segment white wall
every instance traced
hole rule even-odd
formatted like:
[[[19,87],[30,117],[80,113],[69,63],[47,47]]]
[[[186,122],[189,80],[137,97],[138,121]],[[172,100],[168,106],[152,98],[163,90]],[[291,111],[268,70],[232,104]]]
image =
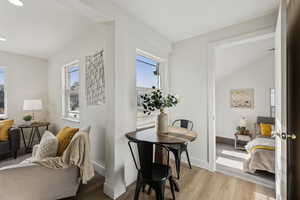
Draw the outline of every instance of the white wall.
[[[105,137],[110,118],[109,118],[113,104],[113,81],[114,81],[113,74],[113,37],[114,35],[113,24],[109,23],[104,24],[97,24],[93,29],[87,30],[85,34],[82,35],[64,47],[49,59],[49,85],[48,89],[49,95],[49,116],[52,123],[53,123],[52,129],[55,133],[61,128],[65,126],[80,127],[91,125],[91,132],[90,134],[92,159],[95,163],[96,170],[100,173],[104,174],[105,162]],[[64,65],[75,60],[79,60],[80,62],[80,123],[73,122],[63,119],[62,118],[62,101],[61,72]],[[85,92],[85,56],[92,55],[98,50],[104,49],[105,86],[106,103],[102,105],[87,106]]]
[[[8,117],[15,120],[16,124],[19,123],[23,123],[23,117],[27,112],[23,112],[23,103],[24,99],[41,99],[43,103],[43,110],[40,112],[35,112],[35,118],[38,120],[47,120],[47,116],[48,94],[47,92],[48,86],[47,78],[48,74],[47,65],[48,65],[47,61],[42,59],[26,56],[0,51],[0,67],[6,67],[6,80],[7,101]]]
[[[272,30],[268,32],[274,32],[274,30],[276,19],[276,15],[274,14],[243,23],[230,26],[226,28],[205,34],[182,41],[178,42],[173,45],[173,51],[170,60],[170,89],[172,93],[176,93],[181,97],[180,102],[176,108],[172,110],[171,120],[179,118],[186,118],[192,120],[195,125],[195,130],[198,134],[198,138],[190,146],[190,155],[193,164],[204,167],[208,167],[208,156],[209,152],[208,139],[208,107],[211,102],[208,102],[208,48],[210,43],[226,39],[231,38],[269,28]]]
[[[114,68],[115,72],[114,93],[114,108],[111,110],[113,114],[112,119],[112,123],[106,136],[105,160],[106,168],[106,175],[104,188],[104,192],[112,198],[116,198],[126,190],[125,186],[133,182],[136,178],[137,173],[130,155],[125,134],[136,129],[136,91],[135,68],[136,49],[140,49],[166,60],[165,65],[167,67],[169,54],[171,50],[171,43],[164,37],[154,31],[148,26],[142,23],[109,1],[105,0],[83,0],[82,2],[91,8],[106,16],[110,16],[114,19],[115,29],[115,53]]]
[[[270,116],[270,88],[274,88],[274,53],[270,51],[269,55],[268,55],[250,64],[241,67],[236,71],[223,77],[216,81],[216,136],[228,138],[234,138],[234,134],[238,125],[239,127],[239,121],[242,116],[247,117],[247,127],[250,131],[254,131],[254,124],[256,121],[257,116]],[[238,108],[230,108],[230,89],[239,89],[242,88],[254,88],[254,109]]]

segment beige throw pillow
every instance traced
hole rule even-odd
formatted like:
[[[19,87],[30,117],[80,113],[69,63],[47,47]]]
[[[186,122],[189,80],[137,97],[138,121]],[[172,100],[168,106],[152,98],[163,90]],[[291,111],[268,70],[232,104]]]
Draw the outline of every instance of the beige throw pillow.
[[[40,160],[44,159],[48,157],[55,157],[57,153],[58,147],[58,141],[57,137],[52,134],[51,132],[47,131],[46,130],[42,137],[41,141],[36,152],[34,159],[36,160]]]

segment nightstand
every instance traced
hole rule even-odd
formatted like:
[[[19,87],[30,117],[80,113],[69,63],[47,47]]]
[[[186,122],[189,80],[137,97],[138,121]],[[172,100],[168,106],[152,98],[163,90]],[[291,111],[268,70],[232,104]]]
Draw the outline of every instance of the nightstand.
[[[252,134],[249,133],[247,134],[236,133],[234,134],[235,138],[235,146],[234,144],[235,149],[240,150],[245,150],[245,146],[248,142],[252,140]]]

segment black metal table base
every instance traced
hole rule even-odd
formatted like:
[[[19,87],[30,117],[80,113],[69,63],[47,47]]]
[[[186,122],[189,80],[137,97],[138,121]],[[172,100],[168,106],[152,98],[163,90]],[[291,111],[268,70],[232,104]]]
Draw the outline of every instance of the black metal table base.
[[[25,135],[22,127],[21,129],[20,127],[21,131],[21,132],[23,140],[25,151],[27,153],[28,153],[32,152],[33,144],[34,146],[34,141],[35,137],[39,137],[38,138],[39,143],[41,140],[41,135],[39,129],[39,127],[31,127],[31,128],[28,144],[26,144]],[[45,128],[48,129],[48,126]]]

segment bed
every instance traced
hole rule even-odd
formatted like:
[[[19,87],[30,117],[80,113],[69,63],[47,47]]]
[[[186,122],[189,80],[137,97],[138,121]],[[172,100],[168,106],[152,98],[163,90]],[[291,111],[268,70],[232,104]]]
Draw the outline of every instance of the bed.
[[[275,173],[275,139],[271,137],[265,137],[267,138],[261,137],[257,137],[251,141],[245,146],[246,150],[248,153],[249,157],[244,162],[244,171],[247,172],[253,173],[257,170],[261,170],[270,172],[271,173]]]

